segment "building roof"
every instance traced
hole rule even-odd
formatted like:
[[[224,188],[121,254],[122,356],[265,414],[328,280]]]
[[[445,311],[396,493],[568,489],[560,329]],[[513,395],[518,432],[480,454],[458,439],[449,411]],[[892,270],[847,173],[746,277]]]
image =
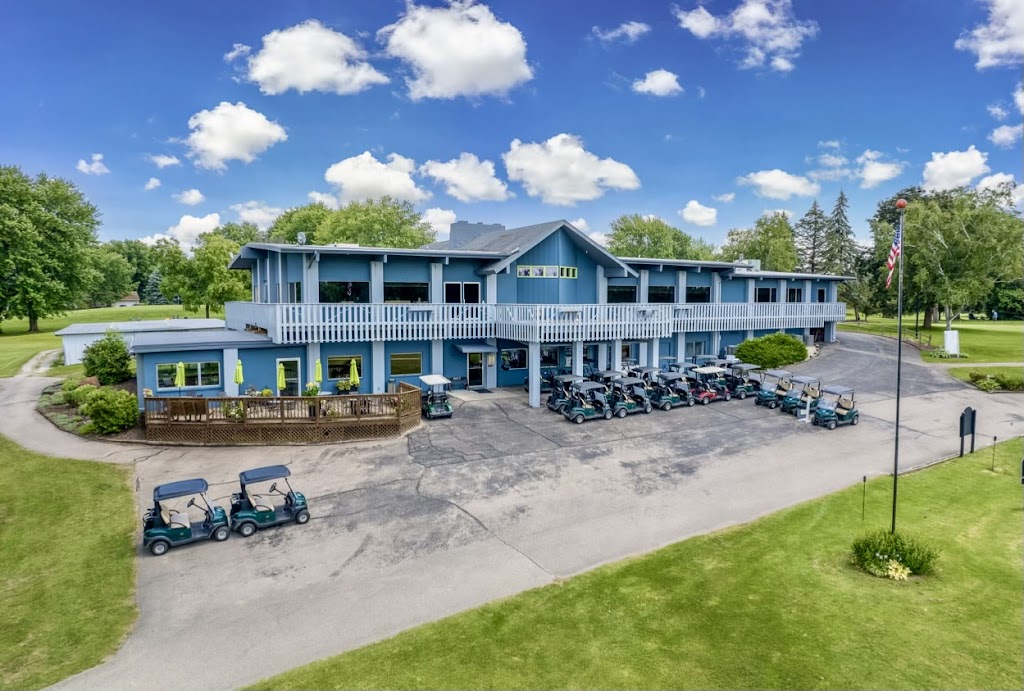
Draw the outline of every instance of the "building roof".
[[[55,335],[59,336],[89,334],[102,334],[109,330],[114,330],[123,333],[167,332],[222,329],[226,326],[224,320],[218,319],[197,319],[181,318],[179,319],[144,320],[113,322],[79,323],[72,324],[56,332]]]
[[[686,267],[732,270],[749,266],[748,264],[720,261],[711,261],[680,259],[653,258],[631,257],[620,257],[621,261],[631,265]]]
[[[854,277],[823,274],[810,274],[790,272],[781,272],[737,269],[733,272],[733,276],[739,278],[770,278],[804,280],[821,280],[844,281],[854,280]]]
[[[263,250],[282,253],[311,254],[359,255],[368,256],[376,259],[385,258],[390,255],[429,258],[438,258],[457,257],[473,259],[498,259],[504,256],[501,252],[456,250],[429,247],[419,248],[402,248],[368,247],[352,245],[304,245],[277,243],[250,243],[241,248],[240,252],[228,263],[231,269],[250,269],[255,263],[257,256],[253,250]]]
[[[163,352],[181,350],[188,351],[237,347],[241,348],[268,347],[275,345],[268,335],[248,332],[221,329],[206,331],[155,332],[137,334],[129,349],[133,353]]]
[[[140,297],[137,291],[132,291],[127,294],[121,297],[117,302],[132,301],[140,302]]]

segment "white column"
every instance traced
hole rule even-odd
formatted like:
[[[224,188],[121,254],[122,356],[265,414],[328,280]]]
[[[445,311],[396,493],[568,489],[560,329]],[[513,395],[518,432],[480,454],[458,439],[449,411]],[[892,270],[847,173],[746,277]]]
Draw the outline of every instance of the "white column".
[[[431,366],[430,373],[440,375],[444,375],[443,367],[444,363],[443,358],[443,345],[444,341],[440,339],[433,339],[431,342]]]
[[[829,302],[838,302],[838,282],[834,281],[830,281],[828,285],[828,291],[827,293]]]
[[[278,252],[277,257],[278,279],[277,283],[276,300],[279,303],[284,301],[284,283],[283,260],[283,253]]]
[[[753,332],[753,330],[747,330],[745,338],[748,340],[753,338],[754,337]]]
[[[483,301],[487,304],[497,304],[497,274],[492,273],[485,276],[485,295]]]
[[[685,358],[685,349],[686,331],[680,331],[675,334],[675,355],[677,362],[683,362]]]
[[[305,303],[319,303],[319,259],[314,255],[303,255],[303,259],[305,267],[302,290],[303,293],[302,298]]]
[[[812,302],[811,292],[812,292],[812,280],[805,280],[803,288],[803,302],[808,303]]]
[[[622,349],[622,339],[613,339],[611,346],[611,363],[610,370],[621,371],[622,369],[622,359],[621,355]]]
[[[650,350],[650,361],[649,366],[656,367],[660,367],[660,338],[651,339],[649,346]]]
[[[528,344],[528,385],[529,403],[530,407],[536,408],[540,407],[540,343],[535,341]]]
[[[637,303],[647,303],[649,294],[649,270],[645,269],[641,269],[639,272],[639,283],[637,299]]]
[[[711,348],[712,350],[711,355],[718,358],[721,350],[721,332],[717,329],[712,331],[712,341]]]
[[[573,360],[572,367],[572,374],[583,376],[584,345],[582,341],[574,341],[572,344],[572,356]]]
[[[825,342],[830,343],[834,343],[837,341],[836,334],[836,322],[826,322],[824,325],[824,338]]]
[[[372,365],[372,393],[385,393],[385,344],[381,341],[375,341],[371,343],[372,349],[371,357]]]
[[[597,367],[600,372],[608,369],[608,345],[605,343],[599,343],[597,347]]]
[[[711,297],[710,299],[712,303],[721,303],[721,276],[719,272],[716,271],[712,273],[711,293]]]
[[[682,270],[678,270],[676,273],[676,289],[675,302],[678,304],[685,304],[686,300],[687,276],[686,271]]]
[[[779,279],[779,302],[784,303],[788,302],[788,297],[787,293],[788,283],[786,279]]]
[[[648,342],[644,341],[640,341],[638,345],[638,352],[637,365],[640,367],[648,366]]]
[[[607,304],[607,291],[608,283],[605,274],[604,266],[598,265],[596,267],[597,297],[597,304]]]
[[[233,397],[239,395],[239,384],[235,383],[234,377],[238,359],[238,348],[225,348],[223,351],[223,357],[224,365],[222,375],[222,380],[224,383],[224,391],[226,396]],[[138,378],[141,383],[143,379],[141,376]],[[243,376],[244,374],[244,362],[243,364]]]
[[[262,302],[262,274],[260,266],[261,264],[259,257],[257,256],[255,270],[255,284],[254,291],[255,295],[254,302]]]
[[[749,278],[747,281],[747,302],[751,303],[755,302],[756,289],[755,284],[755,279]]]
[[[430,302],[436,304],[440,304],[444,302],[443,278],[443,265],[440,263],[430,263],[429,296]]]
[[[380,261],[370,261],[370,303],[384,303],[384,263]]]
[[[304,387],[306,382],[314,382],[315,372],[315,363],[321,356],[321,347],[320,343],[308,343],[306,347],[307,351],[306,357],[307,371],[305,381],[300,383],[300,390]]]

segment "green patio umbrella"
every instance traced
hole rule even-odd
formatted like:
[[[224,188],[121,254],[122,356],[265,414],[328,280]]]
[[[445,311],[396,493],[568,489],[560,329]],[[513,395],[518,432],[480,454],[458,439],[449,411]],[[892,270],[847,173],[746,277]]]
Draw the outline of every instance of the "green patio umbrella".
[[[355,359],[350,359],[350,384],[351,388],[358,390],[360,383],[359,371],[358,370]]]
[[[282,391],[287,387],[285,372],[283,363],[278,363],[277,372],[277,385],[280,396]]]
[[[319,385],[323,381],[323,377],[321,360],[319,358],[315,360],[314,377],[314,381]]]
[[[240,359],[236,361],[236,365],[234,375],[234,383],[239,385],[243,383],[244,379],[243,370],[243,365]]]
[[[174,384],[179,389],[185,386],[185,368],[184,363],[179,361],[176,366]]]

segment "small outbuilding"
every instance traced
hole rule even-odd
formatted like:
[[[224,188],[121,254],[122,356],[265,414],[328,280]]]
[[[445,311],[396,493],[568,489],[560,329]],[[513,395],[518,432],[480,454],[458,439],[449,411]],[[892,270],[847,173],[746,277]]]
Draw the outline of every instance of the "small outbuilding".
[[[86,348],[97,340],[101,339],[106,332],[112,330],[121,333],[130,349],[133,345],[136,334],[150,333],[201,332],[225,329],[224,319],[183,319],[144,320],[116,322],[76,323],[56,332],[62,339],[65,365],[81,364]]]
[[[132,291],[122,297],[111,305],[113,307],[130,307],[139,305],[141,302],[140,297],[137,291]]]

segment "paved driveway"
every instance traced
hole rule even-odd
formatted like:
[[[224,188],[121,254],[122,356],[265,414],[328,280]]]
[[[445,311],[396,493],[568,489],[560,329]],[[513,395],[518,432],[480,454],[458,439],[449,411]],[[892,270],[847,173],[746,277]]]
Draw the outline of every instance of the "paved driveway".
[[[228,497],[239,469],[272,462],[290,462],[296,486],[309,495],[314,519],[305,527],[290,525],[226,542],[180,548],[161,558],[139,556],[139,621],[131,637],[109,662],[58,685],[62,688],[220,688],[236,686],[385,637],[405,628],[693,535],[736,523],[854,484],[864,476],[889,472],[892,465],[894,342],[870,336],[843,334],[843,344],[794,369],[858,388],[863,424],[828,432],[743,400],[575,425],[544,409],[528,409],[524,395],[461,404],[454,419],[425,424],[404,439],[348,445],[265,449],[120,447],[86,445],[48,430],[60,453],[107,455],[116,462],[136,459],[142,502],[155,484],[200,474],[212,482],[212,497]],[[956,453],[956,419],[965,404],[978,408],[980,431],[1004,438],[1024,432],[1020,397],[984,395],[921,363],[917,352],[905,352],[902,463],[904,469]],[[8,403],[9,414],[0,416],[0,432],[36,447],[50,447],[31,418]],[[37,380],[14,379],[3,383],[10,400],[28,400]]]

